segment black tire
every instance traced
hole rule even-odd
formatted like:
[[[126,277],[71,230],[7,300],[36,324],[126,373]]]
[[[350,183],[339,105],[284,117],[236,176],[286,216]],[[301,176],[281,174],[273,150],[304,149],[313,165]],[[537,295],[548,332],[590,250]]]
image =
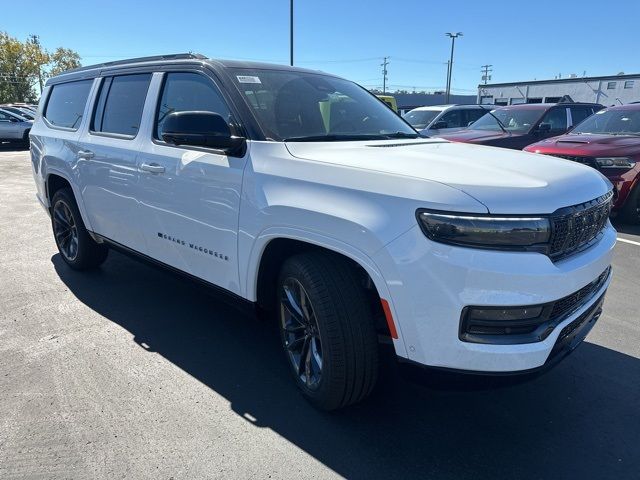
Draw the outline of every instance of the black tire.
[[[629,195],[621,212],[620,216],[622,221],[626,223],[635,224],[640,224],[640,183],[637,183]]]
[[[290,369],[297,385],[308,400],[319,409],[329,411],[359,402],[372,392],[378,377],[378,351],[377,336],[368,299],[353,267],[336,255],[322,252],[315,252],[291,257],[283,265],[278,282],[277,311],[282,342]],[[288,300],[287,293],[291,293],[298,284],[309,299],[304,309],[315,322],[309,321],[310,336],[307,357],[304,376],[297,364],[301,367],[305,340],[302,344],[297,361],[293,347],[298,341],[293,332],[299,323],[285,304]],[[320,363],[317,357],[319,340]],[[319,373],[312,370],[320,365]]]
[[[73,193],[70,188],[64,188],[57,191],[52,199],[51,212],[52,227],[57,247],[63,260],[72,268],[76,270],[85,270],[95,268],[104,262],[108,254],[107,246],[94,241],[86,230],[75,200]]]

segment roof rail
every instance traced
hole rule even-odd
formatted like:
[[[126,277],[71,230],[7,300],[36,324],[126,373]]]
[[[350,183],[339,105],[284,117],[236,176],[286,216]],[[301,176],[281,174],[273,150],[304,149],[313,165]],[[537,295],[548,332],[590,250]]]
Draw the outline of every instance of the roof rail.
[[[177,54],[168,54],[127,59],[102,63],[80,67],[65,71],[63,74],[99,68],[103,68],[108,67],[127,64],[147,62],[166,60],[195,59],[205,59],[209,57],[196,53],[179,53]]]

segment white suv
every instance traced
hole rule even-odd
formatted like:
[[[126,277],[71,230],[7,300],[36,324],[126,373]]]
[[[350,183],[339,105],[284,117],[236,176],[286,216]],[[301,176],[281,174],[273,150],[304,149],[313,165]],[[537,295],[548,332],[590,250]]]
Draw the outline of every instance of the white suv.
[[[608,220],[613,187],[599,172],[574,162],[521,152],[422,138],[378,99],[354,83],[330,75],[286,66],[215,60],[189,54],[138,59],[82,68],[48,80],[31,134],[33,168],[38,198],[50,215],[60,255],[72,269],[99,267],[111,247],[145,258],[198,279],[274,314],[280,326],[283,349],[295,380],[305,396],[321,409],[336,409],[368,396],[376,382],[380,343],[391,342],[399,359],[426,366],[491,374],[533,371],[553,364],[581,342],[600,314],[604,295],[610,281],[610,260],[617,235]]]
[[[431,106],[418,107],[404,114],[403,118],[419,132],[422,136],[437,136],[462,130],[482,117],[492,110],[495,106],[481,105],[437,105]]]

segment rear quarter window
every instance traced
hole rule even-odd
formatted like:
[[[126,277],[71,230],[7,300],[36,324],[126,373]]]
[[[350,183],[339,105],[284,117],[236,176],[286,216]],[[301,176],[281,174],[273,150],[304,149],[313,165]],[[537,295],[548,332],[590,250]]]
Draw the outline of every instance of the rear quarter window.
[[[93,80],[91,79],[54,85],[49,96],[43,116],[52,126],[77,130],[82,120],[85,108]]]

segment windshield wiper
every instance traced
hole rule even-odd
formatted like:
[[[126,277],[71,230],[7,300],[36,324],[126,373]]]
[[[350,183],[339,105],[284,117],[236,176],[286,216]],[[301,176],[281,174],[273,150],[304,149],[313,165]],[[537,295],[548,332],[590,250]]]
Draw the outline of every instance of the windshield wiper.
[[[389,138],[387,135],[369,134],[330,134],[326,135],[316,135],[293,137],[284,138],[283,142],[301,142],[344,141],[369,140],[383,140]]]
[[[394,133],[389,134],[385,134],[384,136],[390,139],[401,138],[406,138],[411,139],[418,138],[421,136],[420,135],[416,133],[412,133],[402,132],[399,131]]]

